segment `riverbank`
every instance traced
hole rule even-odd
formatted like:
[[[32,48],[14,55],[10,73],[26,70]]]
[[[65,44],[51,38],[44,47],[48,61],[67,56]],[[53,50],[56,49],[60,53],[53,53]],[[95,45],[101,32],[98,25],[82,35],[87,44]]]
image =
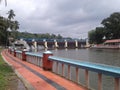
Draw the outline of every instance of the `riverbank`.
[[[14,72],[14,71],[11,66],[8,65],[3,59],[1,55],[1,54],[0,55],[0,90],[26,90],[26,89],[22,82],[21,81]],[[3,48],[0,48],[0,52],[1,53],[2,49]]]

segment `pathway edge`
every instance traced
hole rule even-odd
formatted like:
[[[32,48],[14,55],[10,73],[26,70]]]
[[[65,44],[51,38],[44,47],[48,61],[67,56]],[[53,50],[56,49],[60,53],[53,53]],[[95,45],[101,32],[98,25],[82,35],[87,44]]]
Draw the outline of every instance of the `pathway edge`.
[[[11,63],[9,63],[3,55],[2,52],[3,52],[2,50],[1,55],[2,57],[5,62],[10,66],[11,66],[15,73],[18,77],[19,79],[20,77],[20,79],[23,83],[27,89],[28,90],[35,90],[35,89],[23,76],[13,67]]]

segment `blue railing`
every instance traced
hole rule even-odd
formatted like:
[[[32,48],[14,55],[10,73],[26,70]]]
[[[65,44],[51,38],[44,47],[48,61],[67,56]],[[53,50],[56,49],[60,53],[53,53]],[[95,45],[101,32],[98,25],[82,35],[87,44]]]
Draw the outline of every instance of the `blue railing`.
[[[39,53],[40,54],[31,52],[26,52],[26,55],[38,57],[42,58],[43,56],[43,55]]]
[[[89,71],[90,71],[98,73],[98,90],[102,90],[103,89],[102,84],[102,74],[109,76],[112,76],[114,78],[115,86],[115,90],[119,90],[120,87],[119,86],[120,70],[120,67],[118,67],[107,65],[95,63],[86,62],[78,60],[74,60],[70,59],[57,57],[53,56],[51,56],[48,58],[51,62],[52,60],[55,64],[56,62],[56,68],[55,73],[59,74],[58,73],[59,63],[60,63],[62,67],[61,66],[62,72],[62,76],[64,76],[65,70],[65,65],[69,66],[68,67],[68,71],[67,69],[68,77],[67,75],[68,79],[72,80],[71,79],[71,68],[69,67],[73,66],[71,67],[75,67],[76,71],[75,69],[76,73],[75,72],[76,76],[76,82],[79,83],[79,69],[81,69],[85,70],[85,82],[86,82],[85,86],[88,88],[90,88],[89,83],[89,79],[90,81],[89,76],[90,78]]]
[[[16,53],[22,53],[22,51],[18,51],[17,49]]]
[[[102,76],[103,74],[108,76],[112,76],[114,78],[115,84],[115,90],[120,90],[119,82],[120,74],[120,67],[113,66],[102,64],[88,62],[77,60],[70,59],[64,58],[53,56],[48,56],[47,62],[45,62],[49,65],[50,62],[49,61],[53,62],[53,66],[52,67],[54,67],[54,65],[56,65],[55,72],[56,73],[58,74],[58,71],[59,63],[61,63],[61,67],[60,67],[62,71],[62,76],[64,76],[65,70],[65,65],[69,66],[68,67],[67,69],[68,69],[67,71],[68,75],[68,79],[72,80],[71,79],[71,66],[74,67],[75,67],[76,83],[79,83],[79,69],[81,69],[85,70],[85,78],[86,84],[85,84],[88,89],[89,87],[89,71],[95,72],[98,73],[98,90],[102,90]],[[42,64],[43,66],[43,63],[44,59],[47,59],[46,58],[46,55],[45,58],[44,57],[44,54],[48,54],[46,53],[41,54],[39,53],[27,52],[25,53],[26,55],[26,61],[38,66],[42,67],[43,68]],[[22,55],[23,54],[19,51],[16,51],[16,55],[17,53]],[[56,64],[54,64],[55,62]]]
[[[75,60],[64,58],[57,57],[53,56],[51,56],[50,55],[49,60],[54,61],[55,61],[65,64],[76,67],[89,70],[90,71],[91,71],[103,74],[111,76],[118,78],[120,78],[120,67],[117,67],[108,65],[95,63],[85,62],[79,60]]]
[[[37,53],[28,52],[24,53],[26,54],[26,61],[40,67],[42,67],[42,59],[43,55],[39,53],[40,54]]]

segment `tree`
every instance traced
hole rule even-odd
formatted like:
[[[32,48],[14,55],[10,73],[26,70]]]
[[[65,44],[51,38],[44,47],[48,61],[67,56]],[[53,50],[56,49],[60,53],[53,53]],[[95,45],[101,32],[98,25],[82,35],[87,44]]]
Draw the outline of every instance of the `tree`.
[[[104,34],[105,36],[104,28],[102,27],[97,27],[95,31],[95,35],[96,43],[98,44],[103,43],[104,39],[103,41]]]
[[[89,39],[89,41],[92,43],[98,43],[98,44],[103,42],[103,40],[104,42],[103,37],[106,37],[107,40],[112,39],[120,39],[120,12],[116,12],[112,14],[108,17],[102,20],[101,25],[102,23],[103,27],[95,27],[97,28],[93,31],[91,31],[88,33]]]
[[[9,11],[8,11],[7,15],[8,13],[8,18],[9,20],[14,19],[15,15],[13,10],[12,9]]]
[[[62,39],[63,37],[59,34],[58,33],[57,39]]]
[[[95,38],[96,35],[95,30],[92,30],[88,32],[89,43],[91,44],[96,43],[96,36]]]
[[[11,30],[16,31],[18,28],[19,30],[19,22],[17,21],[11,21],[10,28]]]
[[[96,29],[94,30],[92,30],[88,32],[89,42],[89,43],[93,44],[91,43],[98,44],[103,43],[104,42],[103,38],[105,34],[104,29],[103,27],[96,27]]]
[[[119,39],[120,37],[120,12],[116,12],[116,13],[111,14],[109,17],[104,19],[101,23],[101,25],[102,23],[105,29],[105,35],[107,39]]]
[[[10,34],[8,35],[13,35],[8,33],[10,33],[12,32],[12,33],[16,31],[18,28],[19,30],[19,25],[18,21],[14,20],[13,20],[15,15],[13,10],[11,10],[7,13],[9,13],[8,18],[6,18],[2,16],[0,16],[0,43],[1,41],[0,45],[2,43],[7,45],[9,36],[7,35]],[[10,29],[11,29],[11,32],[7,30]],[[15,37],[16,37],[16,36],[15,35]]]
[[[7,30],[8,26],[7,19],[4,17],[0,16],[0,44],[5,44],[5,41],[7,37]]]

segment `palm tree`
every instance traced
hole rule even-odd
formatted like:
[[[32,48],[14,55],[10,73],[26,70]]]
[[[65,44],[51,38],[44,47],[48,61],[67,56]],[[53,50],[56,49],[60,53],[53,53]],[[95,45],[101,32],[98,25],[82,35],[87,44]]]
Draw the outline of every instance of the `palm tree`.
[[[9,20],[14,19],[15,15],[13,10],[12,9],[9,11],[8,11],[7,15],[8,13],[8,18]]]
[[[14,28],[15,30],[19,29],[19,22],[18,21],[14,21]]]
[[[19,25],[18,21],[10,21],[10,29],[16,31],[18,28],[19,30]]]
[[[7,29],[9,26],[7,22],[7,19],[4,17],[0,16],[0,44],[5,44],[5,43],[7,39]]]

